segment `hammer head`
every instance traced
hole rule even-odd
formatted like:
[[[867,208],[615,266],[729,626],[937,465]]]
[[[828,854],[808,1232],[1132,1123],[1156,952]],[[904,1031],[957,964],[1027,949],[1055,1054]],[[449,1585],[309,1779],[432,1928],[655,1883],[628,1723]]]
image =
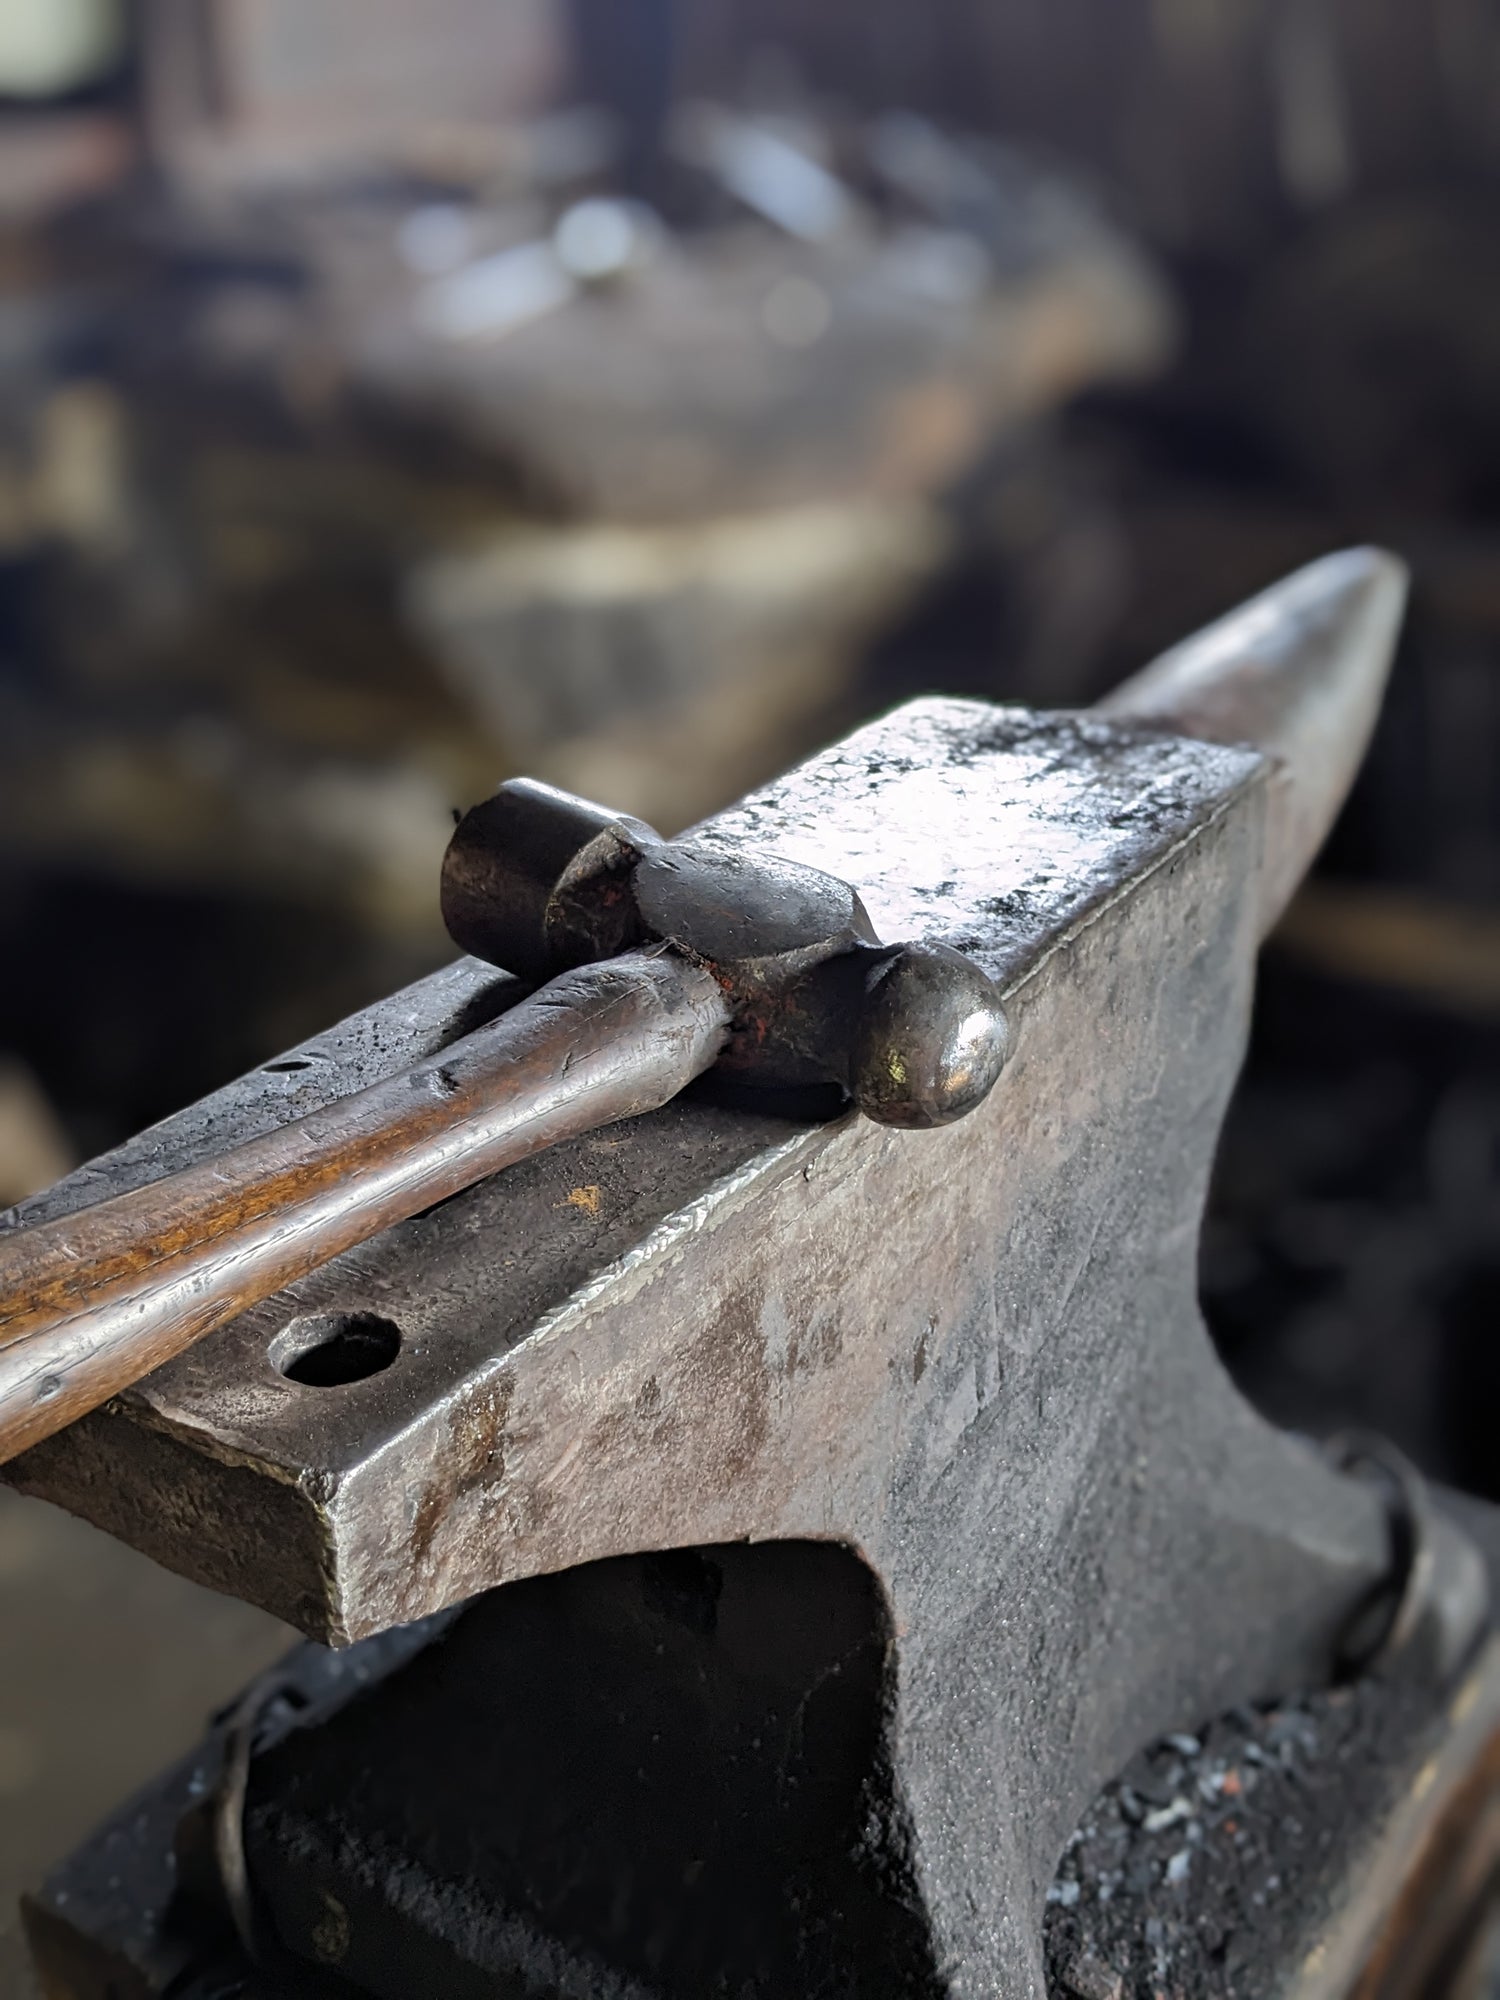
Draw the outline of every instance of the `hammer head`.
[[[980,1103],[1002,1071],[1008,1038],[994,982],[962,955],[939,945],[882,946],[857,891],[833,875],[776,857],[736,852],[690,838],[667,842],[646,825],[530,779],[508,782],[459,821],[443,863],[441,908],[450,934],[462,949],[535,982],[629,949],[660,944],[713,971],[731,1003],[731,1032],[718,1069],[750,1085],[783,1090],[836,1086],[876,1121],[911,1128],[946,1124]]]

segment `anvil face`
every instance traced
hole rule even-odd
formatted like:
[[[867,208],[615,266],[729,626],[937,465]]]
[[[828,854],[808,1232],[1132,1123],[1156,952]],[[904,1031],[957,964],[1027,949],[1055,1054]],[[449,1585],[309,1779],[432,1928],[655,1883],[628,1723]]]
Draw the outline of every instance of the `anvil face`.
[[[1252,1416],[1214,1360],[1195,1307],[1196,1240],[1217,1131],[1244,1045],[1260,905],[1265,763],[1256,755],[1071,717],[931,701],[874,724],[714,822],[705,836],[786,855],[856,882],[881,934],[956,945],[1002,985],[1016,1053],[990,1099],[957,1126],[897,1134],[852,1117],[814,1126],[693,1101],[558,1149],[381,1236],[224,1329],[111,1407],[14,1463],[16,1482],[85,1513],[164,1561],[333,1639],[360,1637],[504,1583],[636,1551],[767,1540],[838,1541],[873,1571],[889,1620],[882,1736],[917,1897],[946,1993],[1024,1995],[1038,1988],[1041,1902],[1064,1838],[1100,1785],[1145,1738],[1248,1699],[1326,1680],[1349,1616],[1386,1575],[1390,1554],[1381,1500]],[[31,1219],[143,1179],[431,1051],[514,989],[469,963],[433,978],[309,1047],[161,1128],[28,1212]],[[286,1378],[274,1364],[298,1321],[339,1312],[400,1330],[399,1349],[380,1372],[332,1387]]]

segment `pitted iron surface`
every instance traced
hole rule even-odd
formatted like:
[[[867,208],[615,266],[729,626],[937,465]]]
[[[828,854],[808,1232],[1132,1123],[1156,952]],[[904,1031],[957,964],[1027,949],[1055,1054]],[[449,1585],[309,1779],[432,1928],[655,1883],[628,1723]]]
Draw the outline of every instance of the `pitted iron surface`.
[[[1407,1480],[1376,1485],[1265,1424],[1240,1400],[1211,1351],[1195,1302],[1197,1236],[1220,1123],[1246,1040],[1256,946],[1332,816],[1372,715],[1400,612],[1400,570],[1375,552],[1352,552],[1305,571],[1119,692],[1112,720],[924,702],[872,726],[693,835],[700,854],[769,854],[858,883],[877,933],[959,949],[1001,988],[1014,1052],[994,1092],[958,1124],[899,1134],[851,1114],[821,1126],[690,1100],[554,1151],[392,1230],[234,1322],[108,1409],[18,1461],[13,1474],[187,1569],[345,1641],[507,1585],[391,1686],[389,1714],[453,1670],[450,1693],[412,1708],[456,1773],[483,1732],[516,1782],[482,1786],[472,1876],[450,1895],[463,1826],[422,1805],[430,1759],[389,1785],[371,1758],[288,1747],[246,1823],[278,1947],[398,2000],[423,1979],[468,1992],[798,1993],[825,2000],[873,1991],[1029,2000],[1043,1993],[1046,1896],[1068,1836],[1104,1783],[1151,1737],[1369,1667],[1368,1633],[1396,1634],[1380,1668],[1438,1691],[1459,1671],[1484,1618],[1486,1575],[1474,1545]],[[464,1007],[503,1004],[507,989],[460,967],[346,1031],[355,1071],[440,1042]],[[207,1131],[273,1115],[284,1071],[247,1080],[98,1169],[128,1179],[206,1147]],[[338,1320],[398,1333],[387,1364],[330,1387],[289,1378],[273,1362],[291,1327]],[[739,1873],[777,1922],[735,1924],[717,1891]],[[848,1755],[799,1763],[811,1715],[824,1713]],[[384,1708],[348,1712],[322,1743],[379,1730]],[[1196,699],[1241,654],[1247,696]],[[838,1924],[865,1898],[871,1925],[841,1950]],[[1252,737],[1272,754],[1192,739],[1203,733]],[[745,1874],[738,1803],[760,1827]],[[677,1562],[716,1587],[668,1587]],[[330,1958],[328,1899],[349,1919]]]

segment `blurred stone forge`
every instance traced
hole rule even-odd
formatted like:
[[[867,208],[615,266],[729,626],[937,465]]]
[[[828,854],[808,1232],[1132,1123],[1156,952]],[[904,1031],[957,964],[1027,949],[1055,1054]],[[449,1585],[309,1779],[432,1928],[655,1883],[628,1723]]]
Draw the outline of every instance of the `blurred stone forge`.
[[[598,101],[578,20],[546,0],[150,0],[55,115],[117,166],[79,194],[77,160],[5,221],[0,270],[0,815],[6,911],[51,947],[52,970],[27,975],[43,1020],[0,1022],[0,1039],[45,1051],[75,1128],[102,1101],[132,1124],[441,955],[434,884],[450,811],[521,768],[678,827],[797,757],[846,713],[859,663],[955,558],[967,535],[964,483],[999,461],[1012,479],[1043,461],[1048,417],[1082,387],[1153,371],[1170,341],[1165,298],[1147,261],[1067,183],[988,141],[955,139],[915,116],[839,114],[783,85],[750,106],[673,94],[643,8],[636,71],[621,70],[620,103]],[[61,1010],[102,923],[117,954],[218,958],[217,985],[189,970],[176,1027],[123,1025],[139,976],[124,970],[115,1048],[97,1047]],[[0,140],[34,146],[46,110],[33,107]]]

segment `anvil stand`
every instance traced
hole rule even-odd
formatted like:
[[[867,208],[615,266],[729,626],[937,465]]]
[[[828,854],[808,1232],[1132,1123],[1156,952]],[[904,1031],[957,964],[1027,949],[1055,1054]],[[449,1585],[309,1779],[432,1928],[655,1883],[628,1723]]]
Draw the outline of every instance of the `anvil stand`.
[[[934,1996],[1137,1993],[1334,1994],[1454,1947],[1461,1925],[1385,1927],[1394,1896],[1425,1849],[1459,1876],[1491,1865],[1483,1792],[1500,1721],[1500,1668],[1481,1631],[1489,1510],[1445,1511],[1378,1453],[1332,1458],[1268,1428],[1239,1400],[1213,1356],[1194,1303],[1196,1239],[1218,1129],[1243,1048],[1255,949],[1356,762],[1400,596],[1378,557],[1322,564],[1183,649],[1189,672],[1247,657],[1308,724],[1237,730],[1280,758],[1152,730],[1149,700],[1115,701],[1119,721],[930,702],[860,732],[708,829],[857,880],[882,933],[954,943],[1002,984],[1017,1053],[989,1103],[958,1127],[916,1136],[693,1099],[515,1169],[334,1263],[13,1466],[14,1476],[194,1575],[262,1603],[349,1651],[307,1648],[242,1702],[206,1746],[59,1873],[27,1913],[49,1994],[208,1997],[213,1994]],[[142,1180],[440,1046],[514,990],[471,962],[397,997],[128,1146],[29,1209],[32,1220]],[[1288,1783],[1322,1802],[1289,1813]]]

